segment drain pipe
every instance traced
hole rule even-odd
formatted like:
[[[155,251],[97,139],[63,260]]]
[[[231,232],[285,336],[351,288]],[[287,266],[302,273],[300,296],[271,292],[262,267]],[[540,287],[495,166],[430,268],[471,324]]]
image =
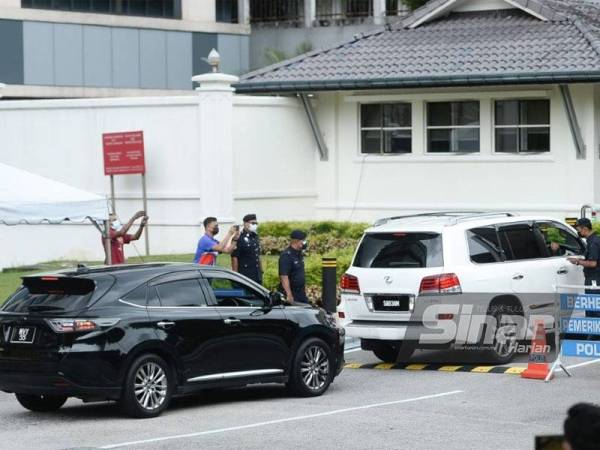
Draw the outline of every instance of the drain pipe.
[[[565,84],[559,85],[569,124],[570,129],[577,153],[577,159],[585,159],[586,155],[586,149],[585,145],[578,122],[570,91],[569,86]]]
[[[314,137],[319,151],[321,161],[328,161],[328,149],[322,134],[313,109],[307,94],[303,93],[299,93],[298,95],[302,103],[304,108]]]

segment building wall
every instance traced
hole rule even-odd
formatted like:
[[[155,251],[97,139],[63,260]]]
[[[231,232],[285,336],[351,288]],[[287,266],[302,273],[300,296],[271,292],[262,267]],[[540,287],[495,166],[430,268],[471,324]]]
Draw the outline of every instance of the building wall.
[[[249,42],[250,69],[255,69],[263,67],[273,63],[266,56],[268,50],[272,49],[284,52],[287,57],[297,56],[299,45],[309,44],[313,49],[324,48],[351,39],[353,35],[382,27],[371,23],[356,25],[337,26],[306,28],[268,27],[253,26]]]
[[[594,85],[572,86],[573,99],[588,152],[585,160],[577,160],[560,93],[557,87],[504,88],[496,91],[467,89],[460,91],[445,90],[434,93],[419,91],[399,93],[371,94],[333,93],[320,95],[317,104],[319,119],[330,153],[329,161],[317,163],[317,217],[345,220],[371,220],[382,216],[431,210],[505,210],[519,213],[538,212],[562,218],[576,215],[583,203],[600,203],[600,191],[597,186],[598,104],[594,99]],[[492,111],[493,98],[519,98],[549,98],[551,102],[551,153],[536,155],[493,154]],[[425,100],[481,99],[481,153],[472,155],[429,155],[425,153]],[[359,137],[359,103],[373,101],[412,101],[413,144],[411,155],[364,156],[360,154]]]
[[[210,180],[199,179],[203,162],[218,159],[214,148],[201,148],[201,133],[211,133],[200,124],[198,99],[193,96],[131,99],[103,99],[0,102],[0,161],[79,188],[108,196],[110,191],[109,178],[103,174],[101,133],[143,129],[146,152],[150,251],[154,254],[193,253],[202,229],[201,224],[204,217],[213,213],[204,207],[201,185],[211,185],[215,191],[231,189],[235,221],[250,211],[258,214],[260,220],[309,218],[314,216],[315,190],[314,166],[315,152],[302,110],[295,99],[251,97],[235,98],[232,117],[219,117],[218,120],[234,120],[234,134],[215,138],[231,139],[234,165],[201,172],[215,178]],[[0,268],[55,259],[99,260],[104,258],[99,233],[90,225],[63,225],[52,226],[20,226],[0,228]],[[138,175],[116,176],[117,211],[124,223],[136,211],[142,209],[141,180]],[[135,256],[137,251],[144,254],[144,239],[134,246],[126,246],[126,256]],[[272,125],[276,116],[277,126]]]

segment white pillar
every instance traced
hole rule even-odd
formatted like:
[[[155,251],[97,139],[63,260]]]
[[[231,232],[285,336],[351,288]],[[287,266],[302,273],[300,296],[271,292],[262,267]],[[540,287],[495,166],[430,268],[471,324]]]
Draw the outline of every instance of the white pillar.
[[[374,23],[379,25],[384,23],[385,19],[386,7],[386,0],[373,0],[373,19]]]
[[[237,77],[220,73],[208,73],[192,77],[192,81],[200,84],[196,89],[198,101],[198,133],[200,157],[200,166],[198,172],[198,177],[201,201],[201,215],[200,220],[208,216],[215,216],[222,222],[234,222],[233,205],[233,142],[232,138],[233,120],[233,101],[234,89],[230,86],[240,80]]]
[[[6,85],[2,83],[0,83],[0,98],[4,97],[3,96],[3,91]]]
[[[311,28],[316,18],[316,0],[304,0],[304,24],[306,28]]]
[[[239,24],[246,25],[250,25],[250,0],[238,0],[238,20]]]

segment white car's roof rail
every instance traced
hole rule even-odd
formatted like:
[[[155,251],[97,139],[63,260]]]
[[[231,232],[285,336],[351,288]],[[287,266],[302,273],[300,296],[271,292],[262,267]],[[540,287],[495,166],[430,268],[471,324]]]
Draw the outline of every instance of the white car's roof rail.
[[[488,212],[486,213],[476,213],[469,215],[458,217],[453,220],[454,224],[456,224],[465,221],[471,220],[475,220],[487,218],[500,217],[514,217],[517,215],[509,212]]]
[[[508,212],[494,212],[472,211],[442,211],[438,212],[422,213],[409,215],[395,216],[378,219],[373,226],[376,227],[384,224],[390,221],[403,219],[425,217],[445,217],[452,218],[454,224],[464,220],[471,220],[481,218],[501,216],[504,217],[511,217],[515,215]]]

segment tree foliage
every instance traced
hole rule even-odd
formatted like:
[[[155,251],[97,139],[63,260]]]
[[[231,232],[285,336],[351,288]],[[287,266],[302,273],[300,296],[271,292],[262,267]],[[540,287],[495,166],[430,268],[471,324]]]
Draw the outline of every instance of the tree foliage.
[[[400,1],[412,11],[424,5],[429,0],[402,0]]]

